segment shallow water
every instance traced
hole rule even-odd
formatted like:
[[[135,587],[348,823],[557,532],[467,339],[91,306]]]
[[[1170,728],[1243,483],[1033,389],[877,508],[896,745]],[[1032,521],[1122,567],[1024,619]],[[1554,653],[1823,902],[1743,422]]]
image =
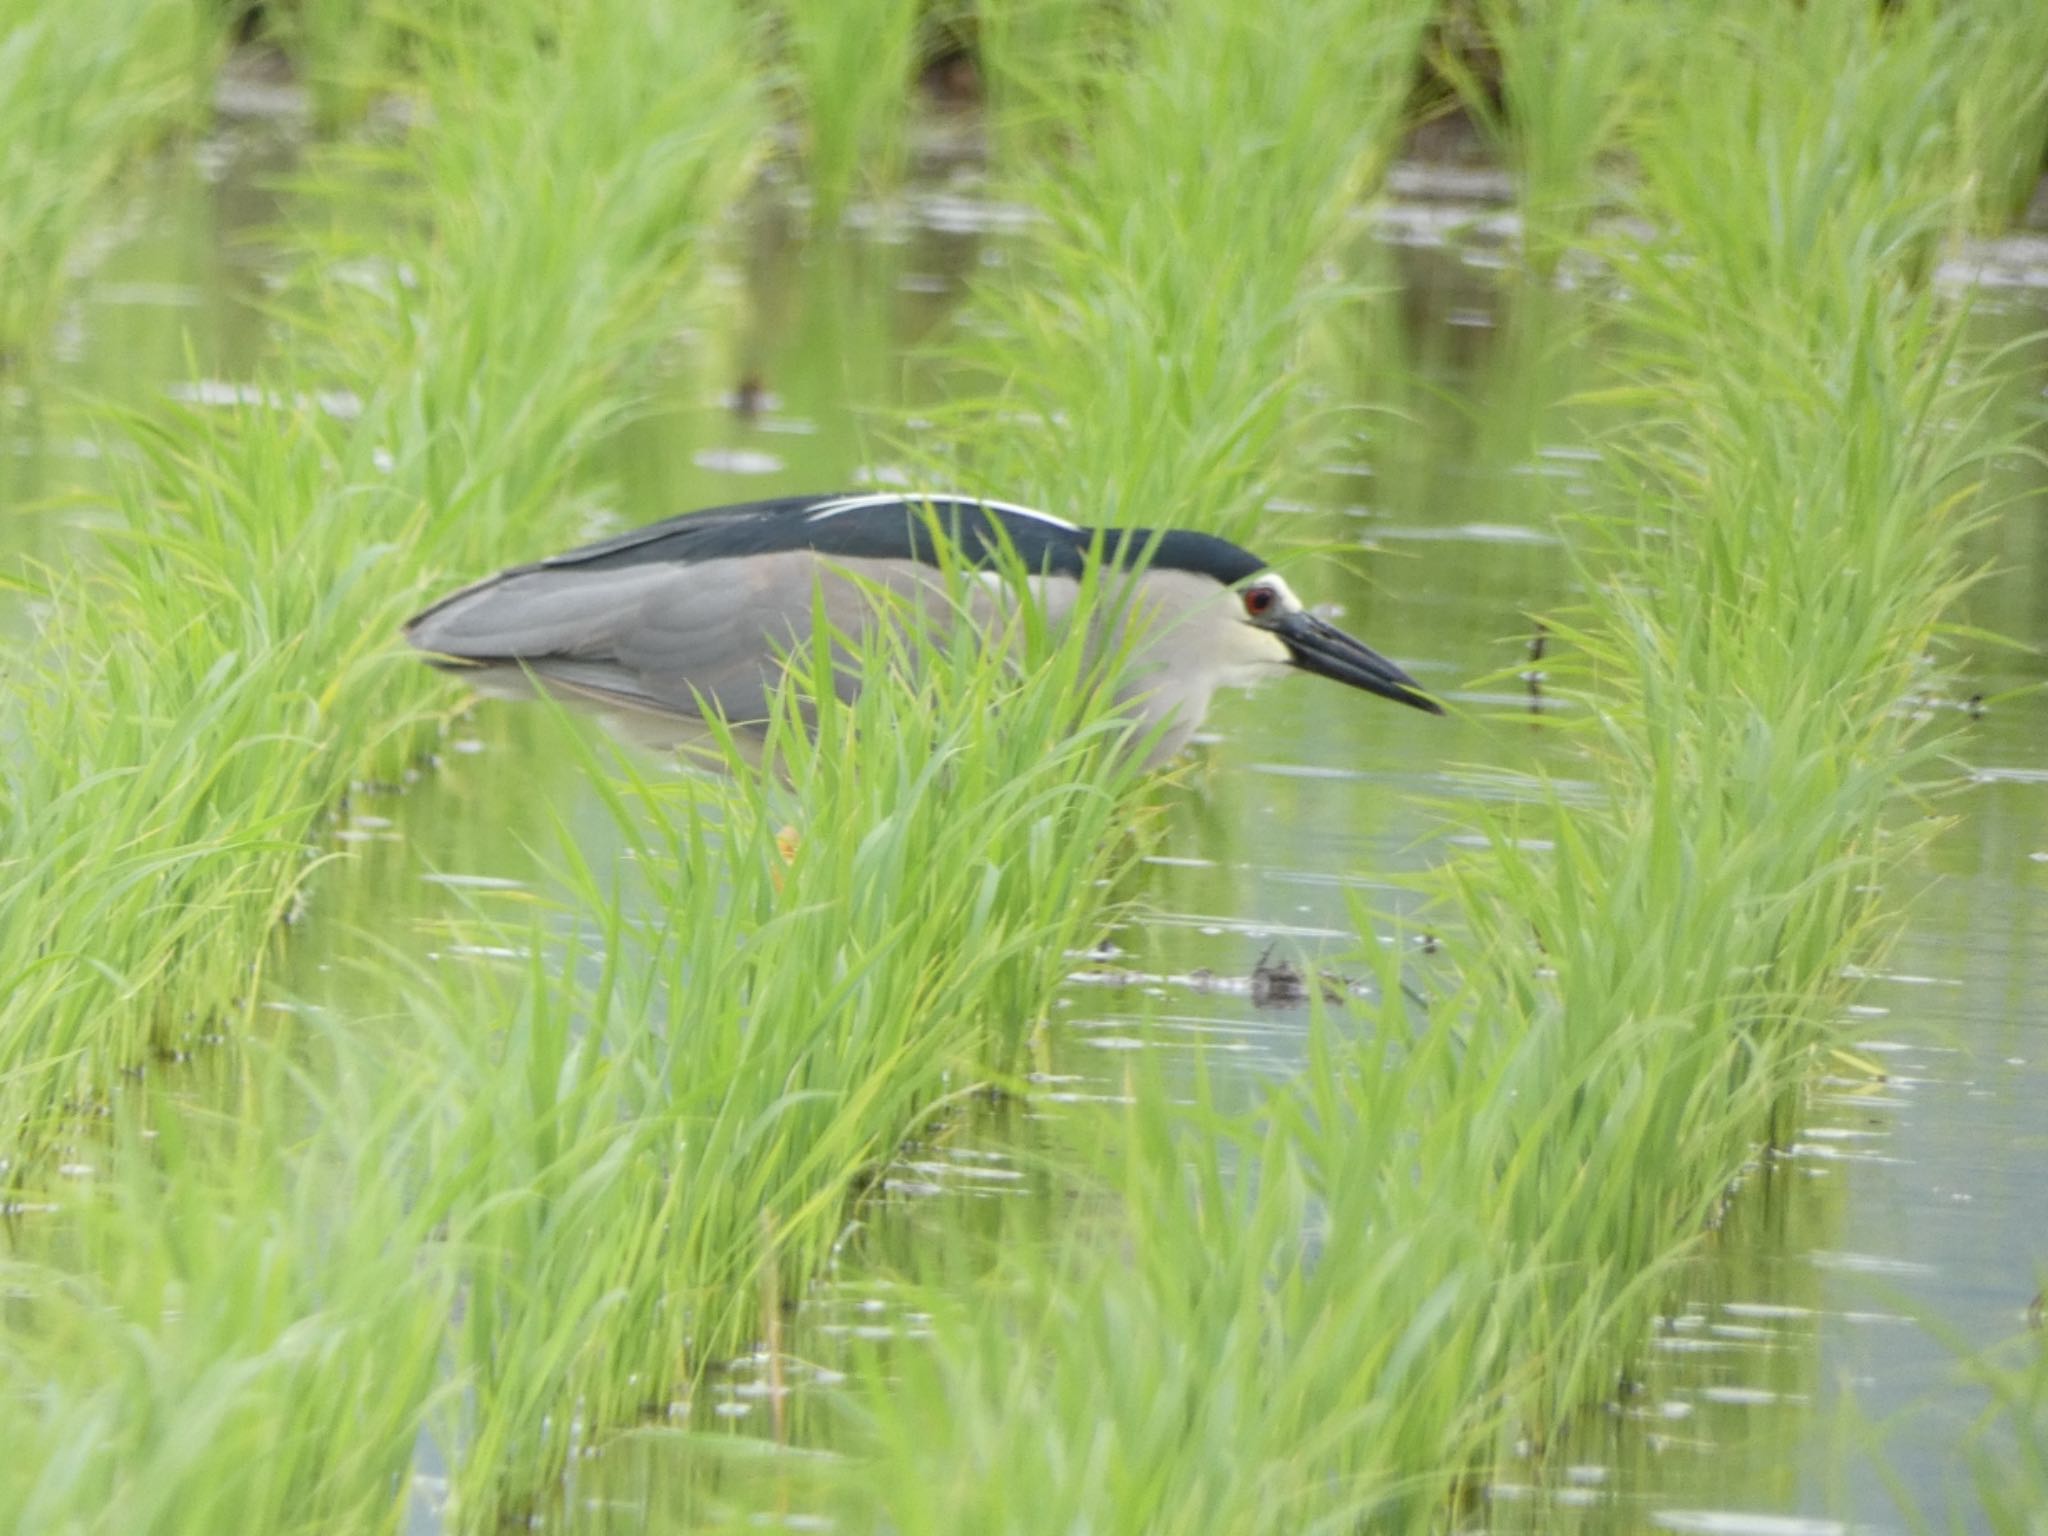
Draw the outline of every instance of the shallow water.
[[[1403,291],[1398,341],[1419,387],[1268,510],[1266,552],[1317,538],[1360,549],[1360,559],[1288,562],[1295,587],[1466,709],[1441,721],[1296,679],[1219,706],[1179,788],[1140,893],[1146,913],[1085,958],[1060,999],[1038,1092],[1025,1111],[903,1160],[869,1218],[875,1251],[969,1240],[993,1200],[1040,1187],[1027,1152],[1070,1097],[1121,1093],[1124,1052],[1157,1049],[1191,1073],[1197,1048],[1225,1101],[1303,1064],[1309,1013],[1254,982],[1261,967],[1342,973],[1354,895],[1383,910],[1407,905],[1396,877],[1444,856],[1441,802],[1515,794],[1515,772],[1572,770],[1530,673],[1531,613],[1570,599],[1570,575],[1550,521],[1593,470],[1563,399],[1594,363],[1549,346],[1570,296],[1513,296],[1500,277],[1504,223],[1485,207],[1429,199],[1442,186],[1413,169],[1371,240]],[[1612,1403],[1593,1407],[1540,1467],[1502,1470],[1481,1513],[1491,1528],[1784,1532],[1905,1528],[1874,1455],[1931,1516],[1945,1514],[1962,1430],[1978,1406],[1923,1316],[1971,1347],[2016,1333],[2047,1258],[2048,1028],[2048,715],[2039,656],[1967,642],[1964,675],[1989,702],[1952,740],[1966,786],[1937,805],[1952,822],[1901,877],[1911,922],[1857,1000],[1856,1036],[1882,1081],[1848,1065],[1814,1091],[1790,1144],[1759,1159]],[[589,495],[622,525],[717,501],[894,478],[876,413],[915,408],[941,381],[916,348],[944,334],[965,277],[1000,259],[1022,220],[964,179],[858,223],[847,239],[808,245],[773,199],[726,246],[717,323],[684,341],[656,406],[589,475]],[[105,466],[72,393],[80,387],[128,402],[231,400],[270,341],[252,303],[263,291],[264,255],[248,236],[278,214],[265,182],[282,154],[266,131],[227,135],[166,175],[83,286],[51,368],[0,391],[0,551],[58,560],[91,535],[92,508],[31,514],[34,500],[95,485]],[[437,765],[402,787],[365,787],[335,819],[348,861],[316,883],[275,985],[277,1007],[375,1010],[375,944],[451,965],[502,963],[465,918],[545,892],[556,837],[609,846],[617,833],[535,713],[489,704],[457,724]],[[766,1435],[773,1415],[762,1361],[741,1361],[669,1427],[626,1437],[578,1470],[571,1508],[593,1528],[751,1504],[745,1461],[707,1476],[696,1434]],[[786,1428],[803,1438],[806,1402],[835,1391],[835,1340],[915,1336],[922,1322],[854,1265],[803,1309]],[[2026,490],[1982,541],[1998,569],[1971,594],[1964,622],[2048,643],[2048,496]],[[1977,309],[1986,339],[2021,335],[2048,313],[2041,290],[2004,284]],[[538,539],[535,554],[585,536],[580,522]],[[415,1524],[434,1526],[435,1487],[423,1479]]]

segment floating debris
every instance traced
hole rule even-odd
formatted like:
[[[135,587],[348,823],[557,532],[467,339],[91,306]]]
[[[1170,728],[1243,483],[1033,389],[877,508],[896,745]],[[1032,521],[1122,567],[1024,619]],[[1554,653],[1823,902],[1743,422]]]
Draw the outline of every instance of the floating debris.
[[[741,448],[711,448],[699,450],[691,461],[699,468],[731,474],[755,476],[777,473],[786,466],[780,457],[760,450]]]
[[[1306,1004],[1310,999],[1305,974],[1285,959],[1273,960],[1270,945],[1256,963],[1249,979],[1250,1000],[1255,1008],[1295,1007]],[[1343,978],[1324,971],[1317,978],[1323,1002],[1340,1005],[1352,984]]]
[[[731,413],[743,420],[751,421],[758,417],[771,400],[758,373],[750,372],[743,376],[733,390],[724,400]]]
[[[1528,647],[1529,668],[1521,674],[1528,691],[1531,713],[1540,712],[1543,698],[1543,684],[1547,676],[1540,666],[1546,655],[1549,632],[1545,622],[1538,620]]]

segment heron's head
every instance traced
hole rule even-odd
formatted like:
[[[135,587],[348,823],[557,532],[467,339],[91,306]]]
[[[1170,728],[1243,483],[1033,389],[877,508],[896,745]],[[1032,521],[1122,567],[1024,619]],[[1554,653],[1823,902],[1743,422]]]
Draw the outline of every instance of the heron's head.
[[[1282,578],[1264,570],[1234,587],[1235,619],[1264,641],[1280,664],[1322,676],[1372,694],[1438,715],[1444,711],[1397,665],[1327,621],[1308,611]]]
[[[1396,664],[1309,610],[1286,582],[1253,553],[1213,536],[1177,531],[1148,536],[1134,529],[1125,542],[1130,549],[1145,538],[1153,581],[1167,581],[1197,599],[1185,616],[1190,622],[1165,635],[1169,667],[1175,641],[1185,647],[1183,665],[1217,671],[1227,683],[1251,683],[1286,669],[1309,672],[1429,713],[1443,714],[1442,707]]]

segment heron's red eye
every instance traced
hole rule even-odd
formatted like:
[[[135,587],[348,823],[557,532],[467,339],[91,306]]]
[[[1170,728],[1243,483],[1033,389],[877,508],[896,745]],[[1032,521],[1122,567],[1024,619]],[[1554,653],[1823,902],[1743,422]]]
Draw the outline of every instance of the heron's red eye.
[[[1264,616],[1272,610],[1276,601],[1276,594],[1273,588],[1265,586],[1254,586],[1245,590],[1242,596],[1243,606],[1247,614],[1255,618]]]

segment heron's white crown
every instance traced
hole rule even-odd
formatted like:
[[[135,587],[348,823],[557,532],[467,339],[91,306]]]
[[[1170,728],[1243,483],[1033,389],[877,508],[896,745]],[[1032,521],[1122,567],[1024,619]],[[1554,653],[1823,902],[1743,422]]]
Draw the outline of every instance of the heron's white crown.
[[[838,497],[818,504],[808,511],[807,521],[815,522],[845,513],[877,507],[915,506],[921,502],[987,508],[1031,519],[1066,530],[1078,530],[1078,525],[1043,511],[1004,501],[959,495],[955,493],[900,491]]]

